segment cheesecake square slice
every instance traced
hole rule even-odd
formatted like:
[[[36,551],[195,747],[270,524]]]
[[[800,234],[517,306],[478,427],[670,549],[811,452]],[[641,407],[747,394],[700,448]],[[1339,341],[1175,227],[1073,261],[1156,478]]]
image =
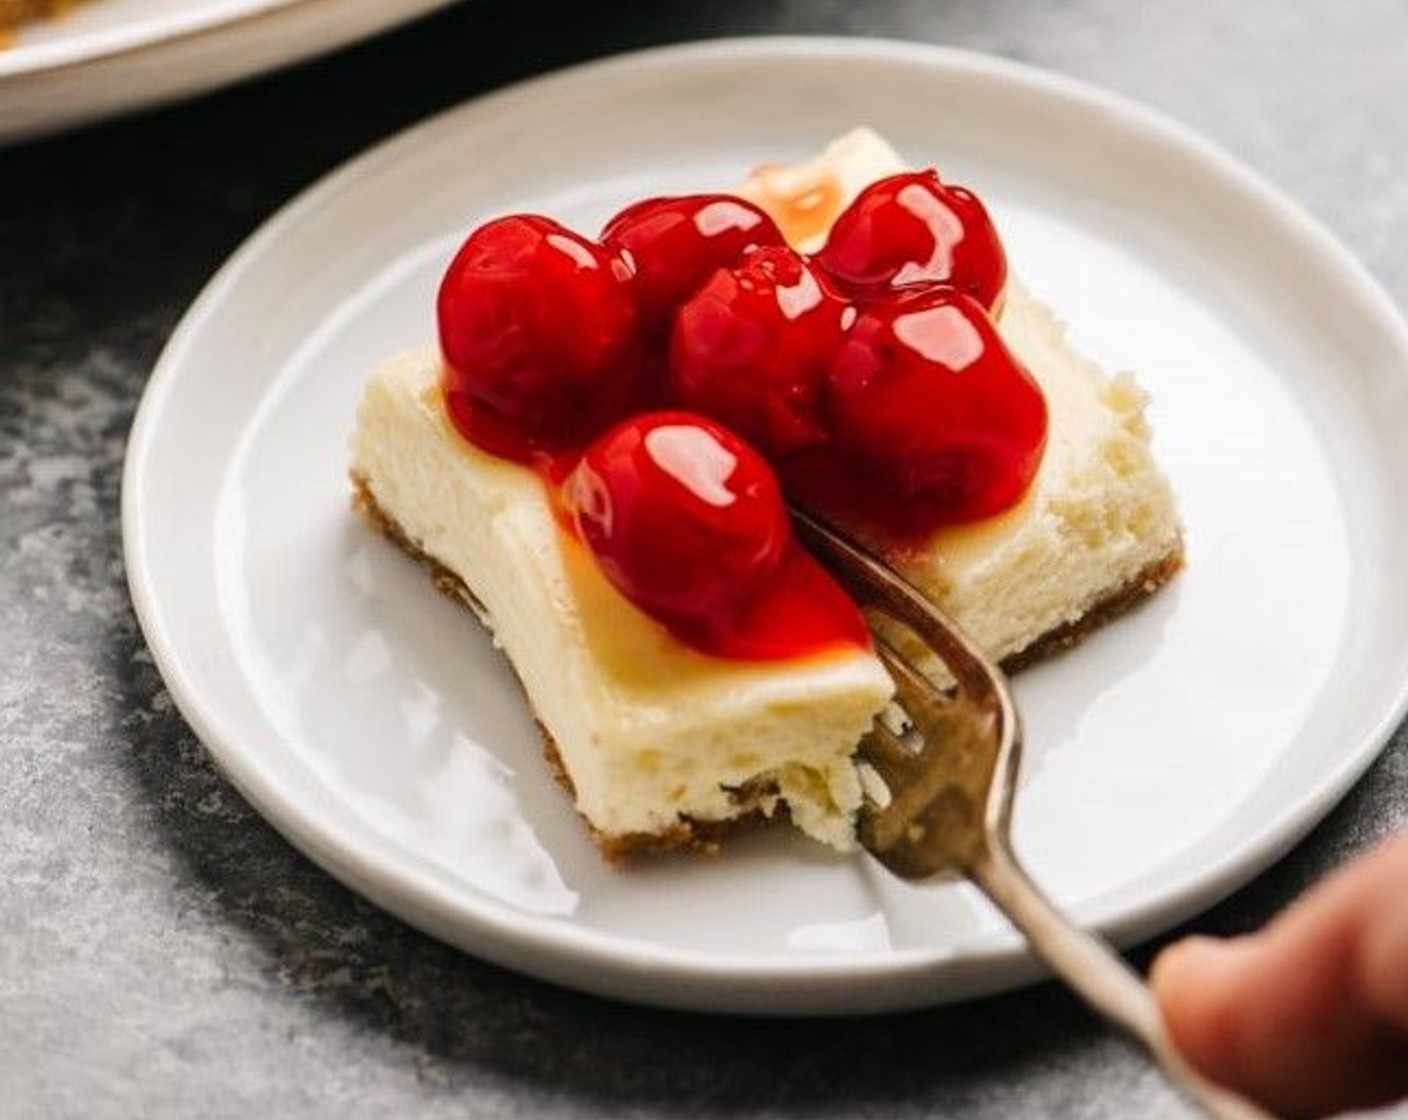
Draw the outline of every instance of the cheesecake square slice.
[[[853,757],[857,742],[892,696],[892,682],[870,649],[838,648],[780,660],[754,661],[710,655],[690,646],[616,590],[584,543],[560,524],[539,472],[470,444],[447,416],[438,348],[392,357],[370,375],[359,409],[351,444],[354,503],[373,525],[428,568],[438,586],[476,611],[511,661],[556,768],[600,848],[608,857],[685,846],[711,848],[722,833],[746,821],[786,815],[805,833],[842,851],[855,847],[854,818],[862,796]],[[1073,349],[1051,310],[1010,280],[997,317],[998,330],[1040,386],[1050,418],[1045,454],[1026,496],[998,515],[901,542],[861,523],[848,527],[955,617],[993,658],[1014,667],[1059,647],[1157,589],[1183,562],[1181,531],[1171,490],[1152,457],[1143,393],[1128,376],[1112,377]],[[770,214],[791,242],[813,249],[836,216],[866,184],[905,166],[875,133],[857,129],[807,163],[758,170],[737,192]]]

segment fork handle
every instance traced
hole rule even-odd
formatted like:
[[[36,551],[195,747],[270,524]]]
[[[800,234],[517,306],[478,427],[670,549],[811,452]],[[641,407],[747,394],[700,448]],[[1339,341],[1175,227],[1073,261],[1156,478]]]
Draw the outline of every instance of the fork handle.
[[[1105,941],[1081,928],[1051,902],[1027,874],[1008,845],[989,842],[973,859],[967,875],[1021,932],[1037,955],[1094,1009],[1142,1043],[1170,1080],[1212,1120],[1276,1120],[1271,1114],[1242,1097],[1207,1080],[1191,1066],[1173,1046],[1148,986]]]

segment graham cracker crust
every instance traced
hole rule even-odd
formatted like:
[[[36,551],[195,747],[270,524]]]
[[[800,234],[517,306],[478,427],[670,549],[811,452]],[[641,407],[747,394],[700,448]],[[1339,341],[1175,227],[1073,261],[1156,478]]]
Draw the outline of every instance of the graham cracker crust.
[[[686,850],[715,856],[728,836],[774,821],[788,820],[786,804],[779,802],[771,815],[758,807],[726,821],[700,821],[684,816],[666,830],[656,833],[605,834],[582,817],[599,851],[609,862],[618,863],[631,857]],[[1185,558],[1181,540],[1172,552],[1145,568],[1137,576],[1105,597],[1076,621],[1056,628],[1002,661],[1003,671],[1014,672],[1077,645],[1084,637],[1151,596],[1184,566]],[[427,571],[436,589],[471,610],[492,632],[492,617],[464,580],[424,551],[380,505],[364,476],[352,471],[352,507],[373,526]],[[553,736],[533,713],[550,771],[575,803],[575,790]],[[733,792],[741,805],[778,792],[768,781],[759,781]]]
[[[1022,649],[1002,660],[1001,667],[1006,673],[1012,673],[1071,648],[1080,643],[1085,637],[1149,598],[1176,575],[1185,566],[1185,555],[1182,540],[1178,539],[1172,551],[1147,566],[1132,579],[1100,600],[1078,619],[1049,631]]]

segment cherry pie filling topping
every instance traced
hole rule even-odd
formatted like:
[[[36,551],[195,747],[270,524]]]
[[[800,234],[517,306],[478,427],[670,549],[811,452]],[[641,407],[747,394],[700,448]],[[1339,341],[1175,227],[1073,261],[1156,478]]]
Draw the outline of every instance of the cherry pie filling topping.
[[[902,542],[918,542],[945,525],[988,517],[1016,504],[1032,483],[1045,446],[1048,413],[1040,389],[1002,340],[993,321],[1007,276],[1003,247],[978,197],[928,171],[891,176],[870,186],[837,218],[823,247],[810,257],[788,246],[772,219],[748,201],[718,193],[648,199],[623,209],[593,241],[544,216],[521,214],[494,219],[469,234],[444,275],[437,300],[445,408],[456,429],[475,446],[539,471],[561,522],[591,550],[608,581],[681,640],[710,655],[755,660],[786,659],[870,642],[856,606],[795,540],[783,495],[846,525],[866,525]]]

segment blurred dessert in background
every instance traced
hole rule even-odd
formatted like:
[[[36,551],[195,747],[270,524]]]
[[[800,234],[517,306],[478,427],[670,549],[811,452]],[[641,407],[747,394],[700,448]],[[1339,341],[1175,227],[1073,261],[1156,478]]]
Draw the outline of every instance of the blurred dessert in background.
[[[12,45],[16,39],[21,25],[33,20],[58,16],[73,7],[77,0],[0,0],[0,49]]]

